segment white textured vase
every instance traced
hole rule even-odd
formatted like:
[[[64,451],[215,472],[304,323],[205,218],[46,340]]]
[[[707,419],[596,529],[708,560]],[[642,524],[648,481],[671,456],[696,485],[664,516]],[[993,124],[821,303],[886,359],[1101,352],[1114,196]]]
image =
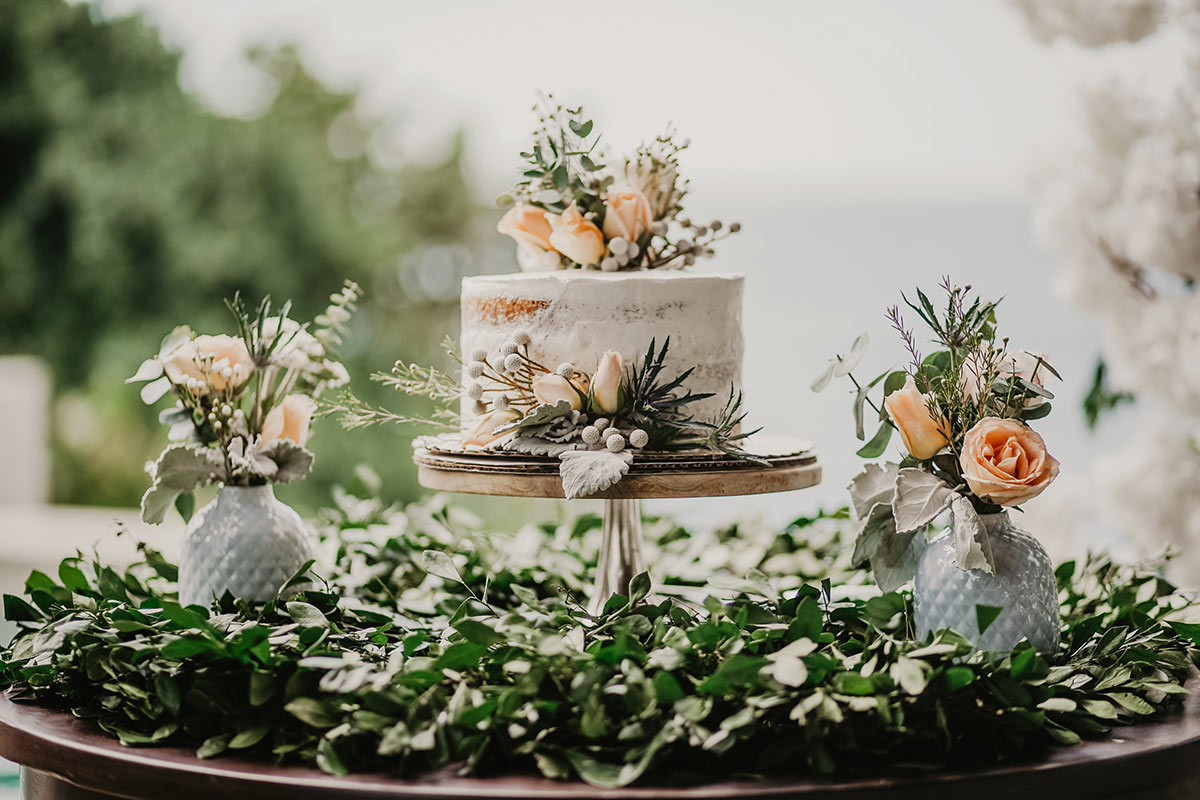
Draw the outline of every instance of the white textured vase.
[[[190,521],[183,547],[180,568],[180,600],[182,604],[207,606],[228,591],[236,597],[252,601],[270,601],[288,579],[312,556],[307,529],[298,513],[275,498],[272,485],[250,487],[221,486],[215,499],[197,512]]]
[[[1012,524],[1007,512],[980,515],[988,533],[995,566],[995,574],[961,569],[954,564],[954,541],[951,529],[930,542],[920,559],[915,580],[914,595],[917,636],[923,638],[932,631],[950,628],[962,635],[982,650],[1000,654],[1006,653],[1023,639],[1027,639],[1041,654],[1055,654],[1059,643],[1059,610],[1056,581],[1050,559],[1038,541]],[[1003,609],[981,635],[978,629],[977,605],[998,607]]]

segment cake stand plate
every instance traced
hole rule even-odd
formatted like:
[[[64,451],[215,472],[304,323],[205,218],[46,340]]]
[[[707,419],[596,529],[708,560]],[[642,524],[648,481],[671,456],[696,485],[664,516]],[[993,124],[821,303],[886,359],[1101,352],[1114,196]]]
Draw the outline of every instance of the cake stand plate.
[[[575,800],[764,800],[941,800],[1025,797],[1061,800],[1181,800],[1200,796],[1200,694],[1193,692],[1180,711],[1161,714],[1155,721],[1114,729],[1113,735],[1071,747],[1054,747],[1041,759],[973,769],[956,768],[923,773],[878,773],[837,777],[801,776],[755,779],[731,775],[719,781],[700,782],[699,775],[678,775],[626,788],[598,788],[574,781],[556,782],[529,773],[466,778],[457,774],[458,764],[407,779],[381,774],[354,774],[338,777],[300,766],[285,766],[233,756],[201,761],[189,747],[127,747],[99,731],[95,725],[64,712],[17,702],[0,693],[0,755],[21,765],[22,796],[28,800],[98,800],[114,798],[190,800],[225,798],[268,800],[500,799]]]
[[[613,594],[628,594],[630,580],[647,569],[642,550],[640,499],[734,496],[798,490],[818,484],[821,477],[821,467],[809,441],[795,438],[757,436],[747,440],[746,448],[765,464],[702,451],[659,453],[638,453],[628,473],[615,486],[593,497],[605,500],[602,547],[597,570],[597,581],[588,608],[596,614]],[[457,448],[449,439],[427,439],[419,443],[414,455],[420,485],[433,490],[501,496],[564,498],[556,459],[521,454]]]

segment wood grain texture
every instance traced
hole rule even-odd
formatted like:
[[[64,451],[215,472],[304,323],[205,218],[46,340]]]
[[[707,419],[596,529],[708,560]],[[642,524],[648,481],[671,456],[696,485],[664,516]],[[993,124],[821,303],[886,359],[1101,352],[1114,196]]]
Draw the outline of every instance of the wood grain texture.
[[[766,465],[713,453],[639,453],[626,476],[612,488],[590,497],[605,499],[712,497],[782,492],[806,488],[821,482],[821,468],[816,455],[806,441],[775,438],[764,442],[769,447],[754,452],[770,453],[763,457]],[[503,496],[564,498],[556,459],[505,453],[452,451],[418,448],[414,455],[420,485],[432,490]]]
[[[1163,714],[1157,721],[1115,730],[1113,736],[1074,747],[1052,748],[1044,759],[984,769],[948,770],[930,774],[884,774],[835,778],[797,777],[698,783],[694,777],[618,789],[602,789],[575,782],[555,782],[531,775],[464,778],[452,766],[409,780],[374,773],[335,777],[310,769],[227,758],[199,761],[191,750],[172,747],[129,748],[102,734],[91,724],[55,710],[13,702],[7,695],[0,696],[0,755],[26,766],[26,797],[32,800],[53,800],[115,796],[151,800],[212,800],[216,798],[260,798],[264,800],[379,800],[383,798],[529,798],[533,800],[702,800],[792,798],[810,800],[937,800],[1027,797],[1031,800],[1180,800],[1200,798],[1200,697],[1191,695],[1181,711]]]

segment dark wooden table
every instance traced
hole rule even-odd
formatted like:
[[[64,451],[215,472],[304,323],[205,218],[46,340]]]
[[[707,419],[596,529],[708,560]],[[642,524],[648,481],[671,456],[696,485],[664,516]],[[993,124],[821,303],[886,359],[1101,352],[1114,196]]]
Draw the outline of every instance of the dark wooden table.
[[[303,767],[281,767],[230,758],[199,761],[190,750],[168,747],[126,748],[88,724],[64,713],[12,701],[0,694],[0,755],[21,764],[24,796],[30,800],[93,800],[112,797],[163,800],[216,800],[220,798],[283,800],[374,800],[385,798],[528,798],[532,800],[591,800],[601,798],[669,798],[673,800],[791,798],[807,800],[943,800],[947,798],[1045,800],[1124,798],[1128,800],[1192,800],[1200,797],[1200,694],[1193,694],[1180,712],[1171,712],[1148,724],[1115,729],[1113,737],[1053,750],[1043,761],[985,769],[941,772],[927,777],[891,776],[847,779],[804,778],[601,789],[578,783],[554,782],[528,775],[462,779],[450,768],[409,781],[381,775],[330,776]]]

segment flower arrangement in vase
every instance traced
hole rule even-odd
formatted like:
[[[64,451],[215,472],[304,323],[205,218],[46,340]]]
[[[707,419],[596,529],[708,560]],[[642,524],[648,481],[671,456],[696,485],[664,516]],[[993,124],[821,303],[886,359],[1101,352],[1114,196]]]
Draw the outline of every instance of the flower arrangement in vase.
[[[140,503],[143,521],[158,525],[173,505],[189,521],[180,568],[181,602],[206,604],[227,592],[249,600],[268,600],[310,557],[305,526],[296,512],[275,499],[271,485],[303,479],[310,471],[314,456],[306,446],[317,395],[349,381],[345,367],[332,356],[360,294],[357,285],[347,282],[312,326],[289,319],[290,303],[273,312],[268,298],[251,314],[237,295],[228,305],[236,321],[237,334],[197,335],[187,326],[174,329],[164,340],[157,355],[144,361],[130,381],[144,383],[140,396],[149,405],[170,394],[175,404],[160,414],[160,421],[170,426],[170,443],[148,469],[153,482]],[[193,515],[195,490],[214,483],[220,485],[216,499]]]
[[[534,108],[539,120],[530,149],[520,154],[527,164],[520,182],[508,193],[499,197],[499,204],[511,207],[498,224],[499,232],[510,236],[518,243],[518,259],[523,271],[543,271],[572,268],[608,271],[686,267],[714,254],[713,243],[741,230],[739,222],[696,224],[682,214],[689,181],[680,177],[678,155],[690,144],[670,130],[625,156],[604,156],[592,121],[583,117],[582,108],[566,108],[547,95]]]
[[[1052,651],[1058,644],[1057,592],[1049,559],[1037,541],[1013,526],[1007,512],[1038,496],[1056,478],[1060,466],[1030,423],[1050,413],[1053,395],[1044,384],[1059,375],[1043,354],[1011,348],[1007,339],[996,339],[995,302],[985,302],[946,279],[941,285],[946,297],[943,312],[918,288],[916,302],[904,301],[932,332],[936,350],[923,356],[897,305],[887,310],[888,319],[902,340],[911,361],[904,367],[863,382],[852,374],[867,349],[867,334],[860,335],[845,356],[837,355],[812,385],[815,392],[824,389],[834,377],[848,376],[855,389],[854,413],[858,437],[863,441],[867,406],[879,415],[879,430],[857,453],[870,459],[883,455],[894,432],[900,436],[905,456],[897,463],[871,464],[849,484],[853,511],[859,523],[853,558],[856,563],[870,563],[879,586],[889,592],[913,579],[918,635],[950,626],[985,650],[1006,651],[1025,637],[1042,651]],[[950,530],[929,542],[933,522],[949,509],[951,516]]]

